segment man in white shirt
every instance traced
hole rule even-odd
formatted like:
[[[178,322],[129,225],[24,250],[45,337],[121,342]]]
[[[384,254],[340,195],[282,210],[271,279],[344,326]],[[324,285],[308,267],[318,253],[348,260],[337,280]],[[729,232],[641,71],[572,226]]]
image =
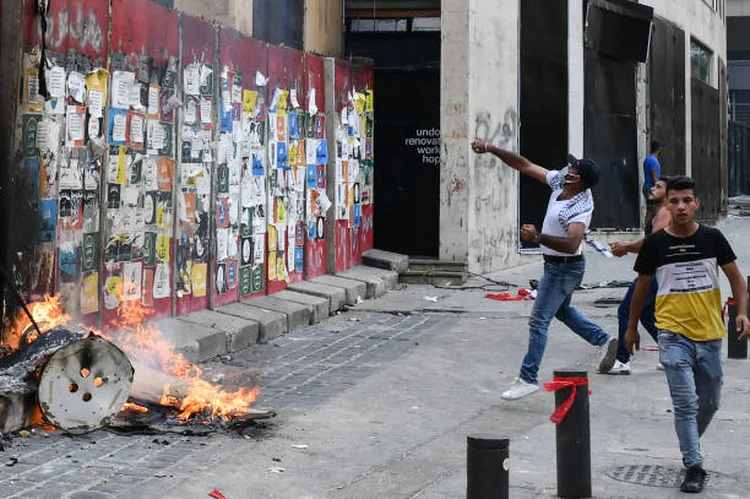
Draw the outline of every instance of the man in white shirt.
[[[526,224],[522,226],[520,235],[523,241],[540,244],[544,257],[544,273],[538,284],[537,295],[529,322],[529,346],[521,367],[519,376],[501,398],[508,400],[516,400],[536,392],[539,388],[537,376],[547,342],[548,328],[554,316],[589,343],[602,348],[599,371],[609,372],[615,362],[618,344],[618,339],[606,333],[571,305],[572,292],[582,283],[585,267],[582,251],[584,235],[591,221],[594,205],[590,188],[596,184],[600,177],[600,170],[594,161],[585,158],[580,160],[571,155],[567,158],[570,166],[560,171],[546,169],[517,154],[486,144],[480,140],[475,140],[471,146],[476,154],[492,153],[509,166],[550,186],[552,190],[541,233],[532,225]]]

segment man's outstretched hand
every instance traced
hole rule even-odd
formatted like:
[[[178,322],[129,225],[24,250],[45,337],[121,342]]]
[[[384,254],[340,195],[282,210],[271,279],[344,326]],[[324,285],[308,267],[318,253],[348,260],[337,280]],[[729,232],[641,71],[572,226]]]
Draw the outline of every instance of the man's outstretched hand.
[[[476,139],[472,142],[471,146],[473,151],[478,154],[483,154],[487,152],[487,146],[485,142],[480,139]]]
[[[741,341],[750,338],[750,321],[746,315],[739,314],[736,319],[736,325],[738,333],[740,333],[738,339]]]
[[[627,243],[615,242],[610,244],[611,251],[613,255],[617,257],[621,257],[628,253]]]
[[[637,330],[637,328],[628,328],[625,337],[625,345],[627,349],[631,354],[634,353],[634,349],[636,350],[640,350],[640,335]]]

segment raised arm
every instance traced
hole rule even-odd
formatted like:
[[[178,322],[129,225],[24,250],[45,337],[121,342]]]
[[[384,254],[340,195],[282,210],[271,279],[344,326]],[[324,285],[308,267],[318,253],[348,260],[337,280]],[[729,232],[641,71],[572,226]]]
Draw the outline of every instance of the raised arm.
[[[736,304],[737,315],[736,324],[737,330],[740,334],[739,340],[743,340],[750,337],[750,322],[747,315],[748,297],[748,290],[744,278],[735,262],[722,266],[722,269],[730,283],[732,294]]]
[[[547,175],[549,170],[533,163],[524,157],[503,149],[487,144],[482,139],[476,139],[472,144],[472,150],[478,154],[490,153],[502,160],[507,165],[521,173],[531,176],[542,183],[547,184]]]

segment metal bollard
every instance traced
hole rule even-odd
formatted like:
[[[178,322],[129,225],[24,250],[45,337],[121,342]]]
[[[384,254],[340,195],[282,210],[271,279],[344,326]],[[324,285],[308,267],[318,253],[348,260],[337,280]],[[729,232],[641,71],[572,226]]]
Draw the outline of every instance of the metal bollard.
[[[728,358],[733,359],[748,359],[748,345],[747,340],[739,341],[739,334],[736,328],[736,324],[737,310],[735,301],[731,297],[726,301],[727,313],[727,338]]]
[[[509,437],[502,435],[495,436],[481,435],[467,436],[467,499],[509,499]]]
[[[590,498],[592,493],[589,406],[588,384],[577,387],[575,398],[566,416],[556,427],[558,497],[571,498]],[[579,370],[555,370],[554,375],[555,381],[563,381],[567,378],[587,379],[587,372]],[[572,387],[566,387],[555,392],[555,406],[560,407],[571,395]]]

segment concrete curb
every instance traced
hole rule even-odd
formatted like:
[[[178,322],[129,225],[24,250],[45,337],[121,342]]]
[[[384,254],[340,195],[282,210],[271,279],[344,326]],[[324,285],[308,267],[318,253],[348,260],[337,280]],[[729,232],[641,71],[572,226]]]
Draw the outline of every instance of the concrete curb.
[[[285,300],[278,297],[274,294],[255,298],[246,302],[246,304],[255,307],[280,313],[285,315],[287,323],[287,332],[290,332],[301,327],[307,326],[310,322],[311,312],[306,305],[301,304],[297,302]]]
[[[388,291],[396,288],[399,276],[396,272],[364,266],[357,266],[338,274],[336,276],[363,282],[367,285],[367,294],[366,298],[370,299],[382,296]]]
[[[279,299],[301,304],[307,307],[310,313],[310,324],[318,324],[329,316],[330,308],[330,301],[329,299],[313,295],[306,294],[286,290],[273,294],[272,296]]]
[[[301,281],[287,286],[288,290],[296,292],[320,297],[328,299],[330,303],[329,313],[332,314],[344,308],[346,301],[346,293],[344,289],[325,285],[307,281]]]
[[[367,284],[364,282],[332,275],[324,275],[310,280],[309,282],[345,289],[346,295],[346,304],[350,306],[356,305],[367,297]]]
[[[249,301],[227,305],[218,309],[218,313],[224,314],[252,321],[258,323],[259,327],[259,334],[258,343],[264,343],[271,341],[288,332],[288,323],[286,315],[281,313],[257,307],[251,305],[252,300]]]

